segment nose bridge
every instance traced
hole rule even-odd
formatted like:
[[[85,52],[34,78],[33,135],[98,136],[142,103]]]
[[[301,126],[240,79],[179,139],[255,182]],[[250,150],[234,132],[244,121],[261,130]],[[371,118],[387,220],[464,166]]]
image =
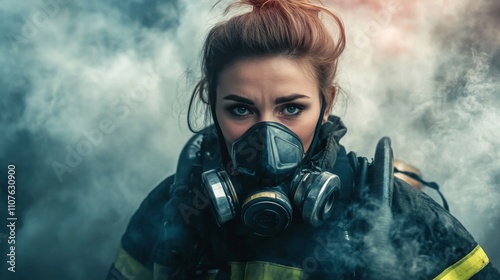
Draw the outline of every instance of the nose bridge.
[[[262,111],[261,110],[259,117],[258,122],[278,122],[278,121],[272,109],[266,109]]]

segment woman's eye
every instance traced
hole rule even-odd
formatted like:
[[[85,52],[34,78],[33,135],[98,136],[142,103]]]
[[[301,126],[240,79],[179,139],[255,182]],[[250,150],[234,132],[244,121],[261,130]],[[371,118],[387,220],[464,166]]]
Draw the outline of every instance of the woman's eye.
[[[245,116],[250,114],[250,112],[247,107],[242,106],[238,106],[230,109],[230,111],[233,115],[238,116]]]
[[[284,108],[283,113],[286,115],[292,116],[294,115],[298,115],[303,109],[302,107],[295,105],[288,105]]]

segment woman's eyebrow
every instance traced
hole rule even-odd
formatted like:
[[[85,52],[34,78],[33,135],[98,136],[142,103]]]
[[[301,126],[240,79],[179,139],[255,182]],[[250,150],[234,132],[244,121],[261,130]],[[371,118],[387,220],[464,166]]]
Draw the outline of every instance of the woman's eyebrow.
[[[231,94],[224,97],[222,98],[225,100],[229,100],[238,102],[243,103],[250,105],[254,105],[253,101],[251,101],[251,100],[237,95]]]
[[[301,98],[310,98],[309,96],[296,93],[292,94],[288,96],[286,96],[280,97],[275,99],[275,104],[287,103],[288,102]]]
[[[309,96],[296,93],[290,95],[281,97],[275,99],[275,104],[280,104],[290,102],[297,99],[302,98],[310,98]],[[224,97],[222,98],[225,100],[229,100],[247,104],[250,105],[254,105],[253,101],[244,97],[237,95],[231,94]]]

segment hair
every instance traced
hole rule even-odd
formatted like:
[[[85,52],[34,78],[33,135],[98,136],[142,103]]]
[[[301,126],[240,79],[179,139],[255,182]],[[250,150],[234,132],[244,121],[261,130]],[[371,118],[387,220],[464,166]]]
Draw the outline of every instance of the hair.
[[[328,103],[332,102],[333,95],[327,93],[334,84],[337,70],[338,60],[345,47],[345,32],[343,24],[340,18],[326,7],[311,3],[307,0],[241,0],[226,7],[226,13],[235,6],[253,5],[252,11],[231,18],[227,21],[218,24],[211,29],[204,43],[202,63],[202,77],[193,90],[188,109],[188,125],[190,130],[195,132],[191,123],[191,116],[193,103],[197,98],[208,107],[205,118],[211,114],[214,119],[217,82],[220,73],[231,64],[244,59],[279,56],[308,61],[311,65],[319,85],[320,92]],[[333,38],[320,17],[321,12],[332,18],[339,32],[337,38]]]

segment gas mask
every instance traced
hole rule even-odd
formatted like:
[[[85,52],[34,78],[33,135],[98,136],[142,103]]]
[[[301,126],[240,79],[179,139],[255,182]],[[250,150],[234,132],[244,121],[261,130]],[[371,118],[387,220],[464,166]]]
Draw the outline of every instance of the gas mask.
[[[259,122],[253,126],[234,142],[231,149],[232,169],[230,174],[224,170],[210,170],[202,173],[202,181],[210,197],[217,223],[221,225],[239,216],[244,224],[254,233],[261,236],[273,236],[290,226],[293,216],[301,217],[304,222],[315,227],[319,226],[331,216],[335,202],[338,198],[341,184],[339,177],[329,172],[319,170],[312,168],[303,168],[303,147],[299,137],[285,126],[274,122]]]

